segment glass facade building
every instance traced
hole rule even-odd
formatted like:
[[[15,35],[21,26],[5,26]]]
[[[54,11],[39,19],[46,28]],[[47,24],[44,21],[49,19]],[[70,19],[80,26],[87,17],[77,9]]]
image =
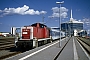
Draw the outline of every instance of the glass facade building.
[[[68,22],[66,23],[62,23],[61,26],[61,30],[65,32],[69,35],[73,35],[72,36],[74,35],[74,30],[81,31],[79,30],[83,30],[83,23],[81,22],[76,23]]]

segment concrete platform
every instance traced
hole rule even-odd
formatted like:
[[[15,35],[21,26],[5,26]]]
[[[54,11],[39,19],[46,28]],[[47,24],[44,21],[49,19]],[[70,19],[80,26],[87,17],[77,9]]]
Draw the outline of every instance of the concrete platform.
[[[89,60],[90,57],[88,56],[87,55],[83,49],[77,41],[78,40],[74,37],[72,37],[64,49],[58,57],[57,60]]]

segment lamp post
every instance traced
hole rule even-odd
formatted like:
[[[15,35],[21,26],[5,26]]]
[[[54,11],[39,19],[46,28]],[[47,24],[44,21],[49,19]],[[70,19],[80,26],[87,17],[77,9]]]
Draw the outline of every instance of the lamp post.
[[[44,18],[45,18],[43,13],[42,16],[42,22],[44,25]]]
[[[66,42],[67,32],[67,25],[66,24],[68,23],[65,23],[65,40]]]
[[[60,11],[61,5],[62,3],[63,5],[64,1],[60,2],[56,2],[56,4],[59,4],[59,22],[60,34],[60,41],[59,39],[60,43],[59,41],[59,47],[61,47],[61,14],[60,16],[61,12],[61,9]]]

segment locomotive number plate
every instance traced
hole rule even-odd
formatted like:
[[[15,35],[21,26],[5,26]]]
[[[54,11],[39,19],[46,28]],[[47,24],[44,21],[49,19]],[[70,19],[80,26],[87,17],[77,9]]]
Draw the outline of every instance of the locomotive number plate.
[[[23,34],[27,34],[27,32],[23,32]]]

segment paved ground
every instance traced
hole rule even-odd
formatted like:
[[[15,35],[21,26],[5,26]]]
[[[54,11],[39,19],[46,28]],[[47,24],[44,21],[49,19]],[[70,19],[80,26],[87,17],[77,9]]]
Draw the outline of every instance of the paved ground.
[[[73,55],[74,57],[73,50],[73,44],[72,37],[64,49],[59,56],[57,60],[74,60],[73,57],[74,59]]]
[[[54,60],[55,57],[60,51],[67,41],[66,40],[70,39],[68,38],[66,39],[62,39],[61,44],[61,49],[59,46],[59,41],[54,42],[40,47],[33,49],[24,53],[11,57],[5,60]],[[72,37],[67,44],[58,57],[57,60],[90,60],[88,58],[82,49],[79,44],[76,40],[76,38]]]
[[[72,37],[69,42],[61,53],[57,59],[58,60],[89,60],[90,57],[88,58],[85,53],[82,49],[77,41],[78,40],[74,37]]]

